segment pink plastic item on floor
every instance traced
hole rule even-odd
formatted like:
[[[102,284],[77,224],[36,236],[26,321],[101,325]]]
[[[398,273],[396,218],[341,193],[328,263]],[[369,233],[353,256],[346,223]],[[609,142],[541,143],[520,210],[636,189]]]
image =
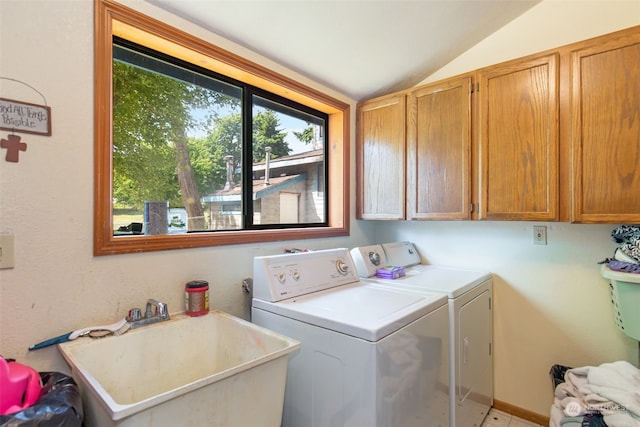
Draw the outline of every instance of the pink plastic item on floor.
[[[2,397],[0,400],[0,415],[11,414],[25,409],[33,405],[39,399],[42,389],[41,379],[39,373],[31,367],[12,361],[7,361],[2,357],[0,357],[0,393]]]

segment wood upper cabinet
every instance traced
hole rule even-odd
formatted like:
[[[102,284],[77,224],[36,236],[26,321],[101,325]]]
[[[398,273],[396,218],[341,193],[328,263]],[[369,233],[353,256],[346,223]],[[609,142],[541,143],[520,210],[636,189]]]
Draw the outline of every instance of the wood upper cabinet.
[[[640,25],[629,29],[485,68],[473,72],[359,104],[357,112],[357,216],[361,219],[471,219],[490,220],[567,221],[587,223],[640,223]]]
[[[559,218],[558,196],[559,192],[559,134],[558,130],[559,114],[559,77],[559,54],[553,53],[538,57],[529,57],[478,70],[477,115],[477,133],[479,153],[479,206],[478,219],[501,220],[524,220],[553,221]]]
[[[419,87],[407,95],[407,165],[406,169],[407,185],[407,219],[445,219],[450,220],[470,218],[471,174],[471,91],[472,79],[470,74]]]
[[[620,32],[611,37],[594,39],[575,49],[571,55],[571,138],[573,173],[571,221],[587,223],[640,223],[640,27],[635,27],[629,31]]]
[[[357,158],[356,178],[357,182],[356,201],[357,219],[405,219],[405,159],[406,137],[406,103],[404,94],[396,94],[357,104],[356,160]]]

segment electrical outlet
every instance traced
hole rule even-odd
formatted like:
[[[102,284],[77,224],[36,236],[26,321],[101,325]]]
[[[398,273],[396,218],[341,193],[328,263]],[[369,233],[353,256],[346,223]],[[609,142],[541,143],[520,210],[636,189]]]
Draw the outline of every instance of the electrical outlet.
[[[533,243],[537,245],[546,245],[547,243],[547,227],[545,226],[533,226]]]
[[[12,234],[8,234],[0,233],[0,269],[14,268],[15,264],[14,235]]]

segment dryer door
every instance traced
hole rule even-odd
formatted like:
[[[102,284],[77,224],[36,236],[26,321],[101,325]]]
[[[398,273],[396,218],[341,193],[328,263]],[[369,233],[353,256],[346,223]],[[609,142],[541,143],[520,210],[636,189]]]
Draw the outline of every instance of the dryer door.
[[[457,379],[456,377],[457,404],[461,406],[476,405],[491,405],[493,392],[492,331],[491,294],[490,290],[486,290],[460,307],[457,313],[458,325],[456,360]]]

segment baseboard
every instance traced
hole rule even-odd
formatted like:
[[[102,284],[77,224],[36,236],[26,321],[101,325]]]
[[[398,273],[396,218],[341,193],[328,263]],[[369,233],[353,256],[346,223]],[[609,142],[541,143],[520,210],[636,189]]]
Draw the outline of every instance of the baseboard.
[[[493,402],[493,408],[505,412],[509,414],[535,423],[540,425],[547,426],[549,425],[549,417],[538,414],[502,401],[494,399]]]

